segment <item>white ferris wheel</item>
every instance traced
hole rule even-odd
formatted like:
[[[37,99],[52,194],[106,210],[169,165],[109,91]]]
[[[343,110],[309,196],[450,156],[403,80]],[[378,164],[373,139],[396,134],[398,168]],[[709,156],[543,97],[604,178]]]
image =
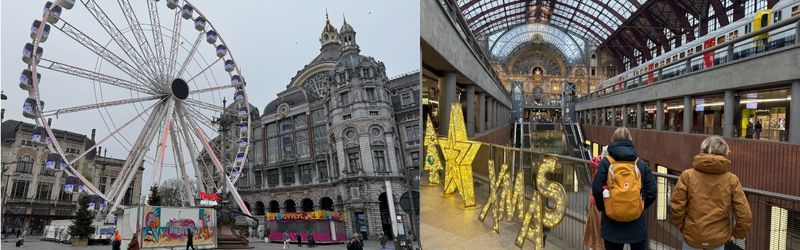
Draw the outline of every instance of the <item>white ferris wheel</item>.
[[[157,186],[165,169],[174,171],[183,184],[182,195],[186,205],[195,206],[193,190],[210,193],[229,192],[243,213],[250,214],[234,186],[247,160],[251,134],[251,119],[244,78],[228,46],[208,18],[187,0],[106,1],[86,0],[59,0],[45,3],[42,16],[32,22],[30,36],[32,40],[24,46],[22,59],[25,65],[20,78],[20,88],[29,92],[23,107],[23,115],[37,123],[31,140],[46,146],[49,151],[45,167],[64,173],[68,180],[65,186],[92,195],[102,215],[107,215],[121,207],[120,203],[140,167],[150,168],[150,174],[142,177]],[[99,147],[124,149],[125,163],[112,184],[102,192],[83,176],[75,164]],[[79,153],[66,151],[58,134],[54,133],[51,122],[105,127],[108,134],[99,138],[92,147]],[[220,130],[214,122],[224,118],[236,129]],[[234,100],[230,106],[224,107],[226,98]],[[190,187],[192,178],[196,179],[196,187]]]

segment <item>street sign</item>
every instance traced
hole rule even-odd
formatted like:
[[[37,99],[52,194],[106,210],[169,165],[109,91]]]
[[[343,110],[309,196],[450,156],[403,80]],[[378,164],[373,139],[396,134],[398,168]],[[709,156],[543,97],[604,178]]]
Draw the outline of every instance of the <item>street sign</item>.
[[[408,214],[412,214],[411,211],[411,199],[409,192],[405,192],[400,198],[400,205],[403,210]],[[413,194],[413,198],[414,212],[418,217],[420,213],[419,208],[420,210],[420,203],[419,199],[420,195],[418,191],[411,191],[411,194]]]

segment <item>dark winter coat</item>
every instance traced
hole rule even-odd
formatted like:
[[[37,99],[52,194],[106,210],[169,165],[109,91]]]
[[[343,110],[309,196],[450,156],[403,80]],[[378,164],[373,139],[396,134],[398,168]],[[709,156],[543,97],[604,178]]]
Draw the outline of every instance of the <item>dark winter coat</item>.
[[[597,209],[602,213],[601,224],[601,235],[604,240],[615,243],[636,243],[647,239],[647,208],[655,201],[657,192],[654,178],[652,173],[647,164],[643,160],[639,160],[637,166],[641,174],[642,184],[642,195],[644,202],[644,211],[641,217],[636,220],[629,222],[621,222],[615,221],[607,217],[604,211],[604,202],[596,202]],[[638,158],[632,141],[628,140],[619,140],[611,143],[608,147],[608,152],[611,157],[617,161],[634,161]],[[608,171],[610,163],[607,159],[603,159],[598,168],[592,184],[593,197],[597,201],[603,201],[602,191],[607,182]]]
[[[351,239],[351,240],[347,245],[347,250],[363,250],[363,243],[359,240],[355,239]]]

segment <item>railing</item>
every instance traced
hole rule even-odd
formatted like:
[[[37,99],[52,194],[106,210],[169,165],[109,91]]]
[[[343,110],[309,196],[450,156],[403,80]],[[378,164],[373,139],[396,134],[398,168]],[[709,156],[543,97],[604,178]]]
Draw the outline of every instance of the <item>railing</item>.
[[[796,46],[800,40],[800,16],[794,16],[756,31],[751,32],[728,41],[673,61],[654,69],[645,71],[621,82],[615,82],[608,86],[578,98],[579,102],[598,98],[612,94],[632,91],[660,83],[666,80],[690,73],[704,70],[736,61],[769,51],[792,45]],[[765,38],[757,38],[755,37],[791,25],[795,27],[769,35]],[[713,60],[713,66],[707,68],[704,62],[705,56],[711,56],[711,52],[714,56],[708,59]],[[648,84],[648,78],[651,74],[654,79]],[[613,79],[627,76],[615,76]]]
[[[485,197],[489,195],[488,185],[489,175],[484,168],[484,161],[493,160],[495,171],[504,163],[508,164],[513,171],[521,168],[524,173],[524,187],[526,199],[530,202],[530,195],[535,188],[533,181],[539,169],[541,160],[549,156],[556,157],[558,166],[555,172],[548,175],[547,180],[560,183],[566,190],[568,203],[565,216],[559,225],[547,231],[548,242],[557,237],[560,248],[571,249],[589,249],[582,244],[587,215],[588,199],[591,189],[592,178],[587,166],[589,161],[578,158],[492,144],[482,143],[478,159],[474,168],[476,179],[484,184],[476,185],[475,191],[478,203],[486,203]],[[752,226],[745,239],[726,242],[726,249],[800,249],[800,219],[797,214],[800,209],[800,196],[784,194],[749,188],[744,188],[753,217]],[[648,249],[681,249],[682,233],[672,224],[669,206],[669,199],[679,176],[658,172],[654,170],[653,174],[656,180],[657,194],[656,201],[647,209]],[[491,219],[486,217],[487,229],[491,227]]]

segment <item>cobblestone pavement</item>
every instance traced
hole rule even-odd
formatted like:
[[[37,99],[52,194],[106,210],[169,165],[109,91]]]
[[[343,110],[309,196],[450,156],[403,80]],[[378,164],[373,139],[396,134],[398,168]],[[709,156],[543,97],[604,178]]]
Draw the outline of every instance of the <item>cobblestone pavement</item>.
[[[29,236],[26,240],[23,249],[62,250],[73,249],[96,250],[110,250],[112,245],[94,245],[82,247],[78,247],[66,244],[62,244],[48,241],[40,241],[37,236]],[[305,245],[299,247],[296,245],[291,245],[289,249],[330,250],[341,250],[346,249],[346,244],[337,244],[335,245],[319,245],[314,248],[310,248]],[[276,243],[255,242],[252,249],[263,249],[268,250],[277,249],[282,249],[282,244]],[[369,241],[365,241],[365,250],[380,250],[381,248],[378,241]],[[6,243],[5,241],[1,244],[2,249],[16,249],[15,244],[16,240],[9,239]],[[394,250],[394,248],[389,246],[394,242],[388,242],[386,250]],[[176,249],[184,249],[182,248],[173,248]]]

